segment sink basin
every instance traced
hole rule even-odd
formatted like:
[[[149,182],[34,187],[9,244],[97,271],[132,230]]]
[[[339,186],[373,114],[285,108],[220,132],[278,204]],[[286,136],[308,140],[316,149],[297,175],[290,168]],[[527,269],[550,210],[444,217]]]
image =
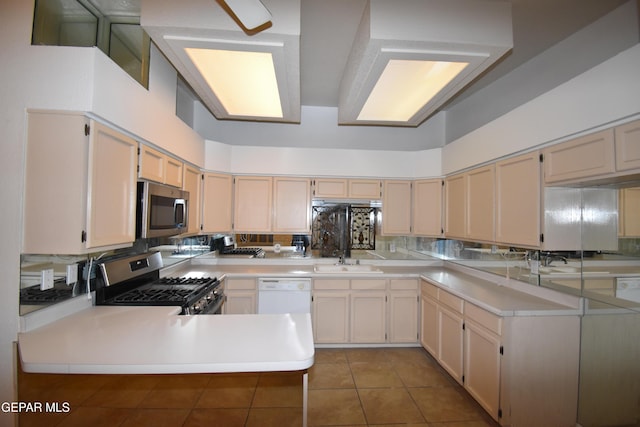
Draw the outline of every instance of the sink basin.
[[[321,264],[313,266],[316,273],[334,273],[332,274],[341,273],[367,273],[365,274],[374,273],[382,273],[382,270],[374,266],[370,265],[350,265]]]
[[[558,275],[563,275],[561,274],[570,275],[578,275],[582,273],[582,275],[599,275],[608,274],[608,271],[596,271],[584,270],[581,272],[581,267],[565,266],[554,266],[550,267],[539,267],[539,274]]]

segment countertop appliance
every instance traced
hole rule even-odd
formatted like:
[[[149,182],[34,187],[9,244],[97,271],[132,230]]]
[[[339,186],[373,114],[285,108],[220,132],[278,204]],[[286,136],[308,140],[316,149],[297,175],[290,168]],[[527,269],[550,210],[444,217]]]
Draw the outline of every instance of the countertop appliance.
[[[161,256],[159,252],[148,253],[117,258],[100,264],[101,277],[98,277],[96,288],[96,305],[119,305],[142,306],[148,305],[171,306],[181,306],[183,315],[212,314],[220,314],[226,297],[222,283],[215,277],[159,277],[159,272],[163,265]]]
[[[265,258],[265,252],[262,248],[254,247],[237,247],[235,240],[233,236],[222,236],[213,238],[211,244],[211,251],[217,251],[220,256],[228,257],[251,258]]]
[[[136,228],[136,238],[150,238],[174,236],[183,233],[187,228],[189,193],[180,189],[168,186],[145,181],[139,181],[137,187]]]
[[[258,314],[309,313],[311,310],[311,278],[260,278],[258,281]]]

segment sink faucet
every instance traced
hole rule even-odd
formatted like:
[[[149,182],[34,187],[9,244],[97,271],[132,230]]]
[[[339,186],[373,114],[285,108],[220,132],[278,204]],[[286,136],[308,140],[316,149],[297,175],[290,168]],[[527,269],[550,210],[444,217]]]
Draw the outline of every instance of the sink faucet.
[[[551,266],[552,262],[556,260],[560,260],[564,262],[564,264],[567,264],[567,258],[563,256],[555,254],[549,253],[547,253],[542,259],[542,266],[547,266],[547,267]]]

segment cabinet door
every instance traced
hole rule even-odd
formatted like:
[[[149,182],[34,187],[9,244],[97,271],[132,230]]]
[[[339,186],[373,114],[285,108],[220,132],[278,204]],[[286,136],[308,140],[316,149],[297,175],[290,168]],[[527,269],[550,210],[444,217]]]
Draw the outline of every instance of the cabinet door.
[[[420,337],[422,346],[433,356],[437,358],[438,356],[438,342],[439,338],[438,333],[439,329],[437,307],[438,309],[437,301],[423,292],[421,295],[421,330]]]
[[[338,291],[315,291],[312,299],[314,343],[345,343],[349,342],[349,320],[348,316],[349,308],[349,293]]]
[[[202,205],[201,201],[202,197],[202,174],[198,168],[185,165],[183,183],[183,190],[189,192],[188,219],[188,224],[187,233],[192,234],[198,233],[201,228],[201,213]]]
[[[543,151],[544,159],[544,182],[548,184],[566,181],[575,181],[580,179],[601,176],[615,172],[614,143],[614,129],[609,129],[588,135],[547,148]]]
[[[87,225],[87,248],[92,248],[133,243],[135,239],[136,193],[137,144],[134,140],[108,127],[92,121],[89,151]]]
[[[375,199],[379,199],[381,196],[381,182],[378,180],[369,180],[349,179],[348,182],[348,197],[353,198]]]
[[[166,165],[166,155],[144,144],[140,144],[139,149],[140,149],[139,160],[139,177],[145,179],[161,183],[165,183]]]
[[[467,390],[494,419],[498,419],[501,365],[500,345],[501,347],[500,337],[472,321],[465,321],[465,341],[464,345],[465,351],[464,385]]]
[[[419,304],[417,291],[410,291],[391,291],[389,295],[389,342],[394,343],[416,343],[418,340],[418,310]]]
[[[485,241],[494,241],[494,214],[495,198],[494,194],[495,168],[493,164],[485,167],[475,169],[467,173],[467,186],[466,190],[467,198],[466,227],[466,236],[474,240]]]
[[[411,181],[384,181],[384,185],[382,211],[382,235],[401,235],[405,236],[411,234]]]
[[[620,235],[624,237],[640,237],[640,187],[636,187],[632,188],[619,189],[619,207],[619,225]]]
[[[234,178],[235,184],[234,199],[234,231],[238,233],[246,233],[269,232],[272,230],[271,222],[272,218],[272,177],[239,176]]]
[[[167,156],[166,160],[165,173],[165,184],[177,187],[182,189],[183,183],[183,174],[184,164],[180,161],[171,157]]]
[[[224,314],[257,314],[257,302],[256,291],[228,291],[225,293],[226,299],[223,307],[224,309]]]
[[[443,235],[442,218],[442,198],[443,180],[438,179],[432,180],[418,180],[413,183],[413,201],[412,230],[414,235],[423,236],[439,237]]]
[[[202,203],[202,231],[205,233],[219,233],[230,232],[232,229],[232,206],[233,180],[232,176],[222,174],[206,173],[203,178]]]
[[[463,370],[463,316],[447,308],[440,303],[438,306],[438,324],[439,328],[438,335],[438,360],[442,367],[449,372],[455,380],[462,384]]]
[[[342,179],[321,178],[314,180],[314,189],[313,196],[317,198],[344,198],[348,196],[348,190],[347,179]]]
[[[386,341],[386,293],[383,291],[360,291],[351,293],[351,343],[382,343]]]
[[[636,169],[640,169],[640,120],[638,120],[615,128],[616,165],[617,171],[622,171]]]
[[[445,236],[452,237],[465,238],[466,208],[466,182],[464,174],[460,174],[445,178]]]
[[[539,151],[530,153],[504,160],[496,163],[496,242],[510,245],[531,246],[538,246],[540,242],[540,204],[541,196],[540,167]]]
[[[311,199],[310,195],[311,191],[309,179],[301,178],[282,178],[276,177],[273,182],[274,200],[274,232],[293,233],[310,233],[310,203]]]

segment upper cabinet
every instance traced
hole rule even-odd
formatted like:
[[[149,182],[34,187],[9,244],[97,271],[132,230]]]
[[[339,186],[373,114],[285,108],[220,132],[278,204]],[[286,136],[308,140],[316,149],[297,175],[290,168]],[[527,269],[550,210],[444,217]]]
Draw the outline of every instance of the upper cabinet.
[[[139,178],[145,179],[177,187],[182,188],[183,184],[183,163],[178,160],[144,144],[140,144],[139,165]]]
[[[24,210],[23,253],[42,254],[82,254],[100,250],[107,250],[131,246],[135,238],[135,216],[137,149],[137,142],[132,139],[81,114],[41,112],[34,112],[28,114],[28,137],[26,152]]]
[[[540,242],[540,207],[541,169],[539,151],[529,153],[500,161],[496,163],[495,170],[496,177],[495,192],[496,201],[495,208],[496,223],[495,236],[496,242],[507,245],[514,245],[527,247],[538,246]]]
[[[202,174],[199,169],[185,164],[184,171],[184,175],[182,180],[183,184],[182,189],[189,192],[188,211],[188,228],[185,233],[192,234],[199,233],[201,225],[202,197]]]
[[[318,178],[313,181],[313,198],[343,198],[366,199],[381,199],[381,180],[357,179],[335,178]]]
[[[618,220],[619,226],[619,237],[640,237],[640,187],[635,187],[633,188],[625,188],[619,190],[619,216]]]
[[[202,209],[201,211],[202,225],[201,229],[202,233],[226,233],[231,232],[232,228],[233,186],[233,178],[231,175],[214,173],[204,173],[202,180]]]
[[[544,160],[544,183],[556,185],[563,184],[572,184],[580,182],[603,182],[615,181],[620,176],[632,174],[633,172],[640,173],[640,120],[587,135],[549,147],[543,150]]]
[[[420,236],[441,237],[444,231],[442,225],[442,199],[444,183],[443,179],[429,179],[425,180],[418,180],[413,182],[412,230],[414,235]]]
[[[234,231],[237,233],[246,233],[271,232],[273,198],[272,197],[272,177],[250,176],[238,176],[234,178],[235,183],[234,198]]]
[[[412,181],[398,181],[386,180],[383,184],[382,219],[382,235],[409,235],[411,232],[411,207],[412,185]]]
[[[276,177],[273,181],[273,197],[274,201],[273,224],[273,231],[285,233],[310,233],[311,225],[311,214],[310,210],[311,194],[311,179],[291,177]]]
[[[466,217],[467,213],[466,204],[466,176],[463,174],[451,175],[445,179],[445,234],[447,237],[464,239],[466,236]]]

